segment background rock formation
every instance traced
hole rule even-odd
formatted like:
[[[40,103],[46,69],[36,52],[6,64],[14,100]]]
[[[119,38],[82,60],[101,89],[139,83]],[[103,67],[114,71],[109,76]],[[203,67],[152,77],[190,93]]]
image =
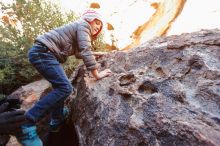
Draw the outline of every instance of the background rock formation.
[[[165,35],[170,28],[171,28],[172,24],[179,15],[184,7],[186,0],[161,0],[158,2],[151,3],[151,6],[155,8],[156,10],[154,14],[150,17],[148,21],[141,25],[133,32],[132,37],[132,43],[127,46],[122,49],[125,50],[135,47],[139,45],[147,40],[149,40],[153,37],[156,37]]]
[[[82,65],[72,78],[77,93],[72,98],[72,119],[78,135],[80,145],[110,146],[135,145],[141,146],[146,145],[156,146],[173,145],[182,145],[186,146],[191,145],[215,146],[220,145],[220,65],[220,30],[215,29],[213,30],[203,30],[189,34],[183,34],[179,36],[174,36],[157,38],[127,52],[115,52],[107,55],[99,60],[100,70],[110,68],[113,72],[113,76],[97,81],[95,81]]]
[[[66,122],[63,126],[61,131],[59,133],[51,134],[48,133],[48,125],[50,117],[49,115],[44,118],[38,123],[37,122],[38,133],[43,141],[44,142],[44,146],[78,146],[78,141],[77,136],[75,132],[74,127],[70,120],[66,121]],[[11,96],[16,96],[24,100],[22,105],[22,109],[27,110],[38,100],[49,92],[51,89],[49,82],[43,79],[38,81],[37,81],[21,87],[10,95]],[[7,144],[7,146],[17,146],[19,145],[15,137],[11,136],[10,140]],[[3,145],[2,145],[5,140],[9,139],[5,136],[1,136],[0,138],[0,146],[5,146]],[[68,104],[68,99],[67,102]]]

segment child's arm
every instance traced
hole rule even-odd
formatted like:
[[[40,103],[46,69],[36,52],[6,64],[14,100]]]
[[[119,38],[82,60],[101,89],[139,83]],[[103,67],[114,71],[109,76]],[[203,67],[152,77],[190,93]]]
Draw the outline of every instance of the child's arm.
[[[92,53],[91,48],[91,33],[90,33],[88,25],[85,23],[81,23],[83,24],[78,25],[77,36],[77,40],[80,54],[81,54],[83,61],[87,69],[87,70],[91,71],[92,75],[98,80],[108,76],[111,74],[111,71],[108,69],[105,70],[100,72],[97,71],[97,65],[94,54]]]

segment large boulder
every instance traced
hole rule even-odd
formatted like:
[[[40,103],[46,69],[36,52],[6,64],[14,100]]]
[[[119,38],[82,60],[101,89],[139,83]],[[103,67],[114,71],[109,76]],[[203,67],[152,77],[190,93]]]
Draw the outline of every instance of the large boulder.
[[[220,30],[215,29],[213,30],[203,30],[196,32],[183,34],[179,36],[160,37],[145,43],[138,47],[125,52],[114,52],[106,55],[99,59],[99,71],[109,68],[114,72],[112,76],[96,81],[86,69],[84,66],[80,66],[73,76],[72,80],[76,93],[72,98],[72,120],[78,135],[80,145],[85,146],[123,146],[127,145],[132,146],[136,145],[139,146],[147,145],[154,146],[199,146],[216,146],[220,145]]]

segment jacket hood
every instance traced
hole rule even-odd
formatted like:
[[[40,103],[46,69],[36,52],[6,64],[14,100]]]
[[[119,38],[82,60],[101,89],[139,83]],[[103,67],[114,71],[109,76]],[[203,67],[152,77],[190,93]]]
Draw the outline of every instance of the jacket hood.
[[[88,23],[91,22],[96,19],[100,21],[101,21],[102,25],[100,30],[94,35],[93,36],[95,39],[101,31],[103,27],[103,20],[101,15],[95,11],[93,10],[89,10],[87,11],[83,14],[81,18],[88,22]]]
[[[101,21],[102,22],[103,22],[103,18],[102,17],[99,13],[93,10],[89,10],[87,11],[82,15],[82,19],[83,19],[89,22],[94,21],[92,20],[97,19]]]

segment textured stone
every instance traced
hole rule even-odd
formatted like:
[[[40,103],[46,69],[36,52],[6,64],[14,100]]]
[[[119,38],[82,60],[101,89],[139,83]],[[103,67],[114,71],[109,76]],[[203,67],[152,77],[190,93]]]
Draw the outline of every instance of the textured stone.
[[[203,30],[192,33],[187,33],[177,36],[162,37],[154,39],[126,52],[115,52],[105,55],[98,61],[100,65],[99,71],[109,68],[114,72],[112,76],[96,81],[86,70],[84,66],[80,66],[73,76],[72,80],[76,90],[76,94],[72,98],[72,119],[78,135],[80,145],[85,146],[91,145],[100,146],[123,146],[127,145],[132,146],[136,145],[141,146],[147,145],[152,146],[182,146],[216,146],[220,145],[220,52],[220,30],[215,29],[213,30]]]

